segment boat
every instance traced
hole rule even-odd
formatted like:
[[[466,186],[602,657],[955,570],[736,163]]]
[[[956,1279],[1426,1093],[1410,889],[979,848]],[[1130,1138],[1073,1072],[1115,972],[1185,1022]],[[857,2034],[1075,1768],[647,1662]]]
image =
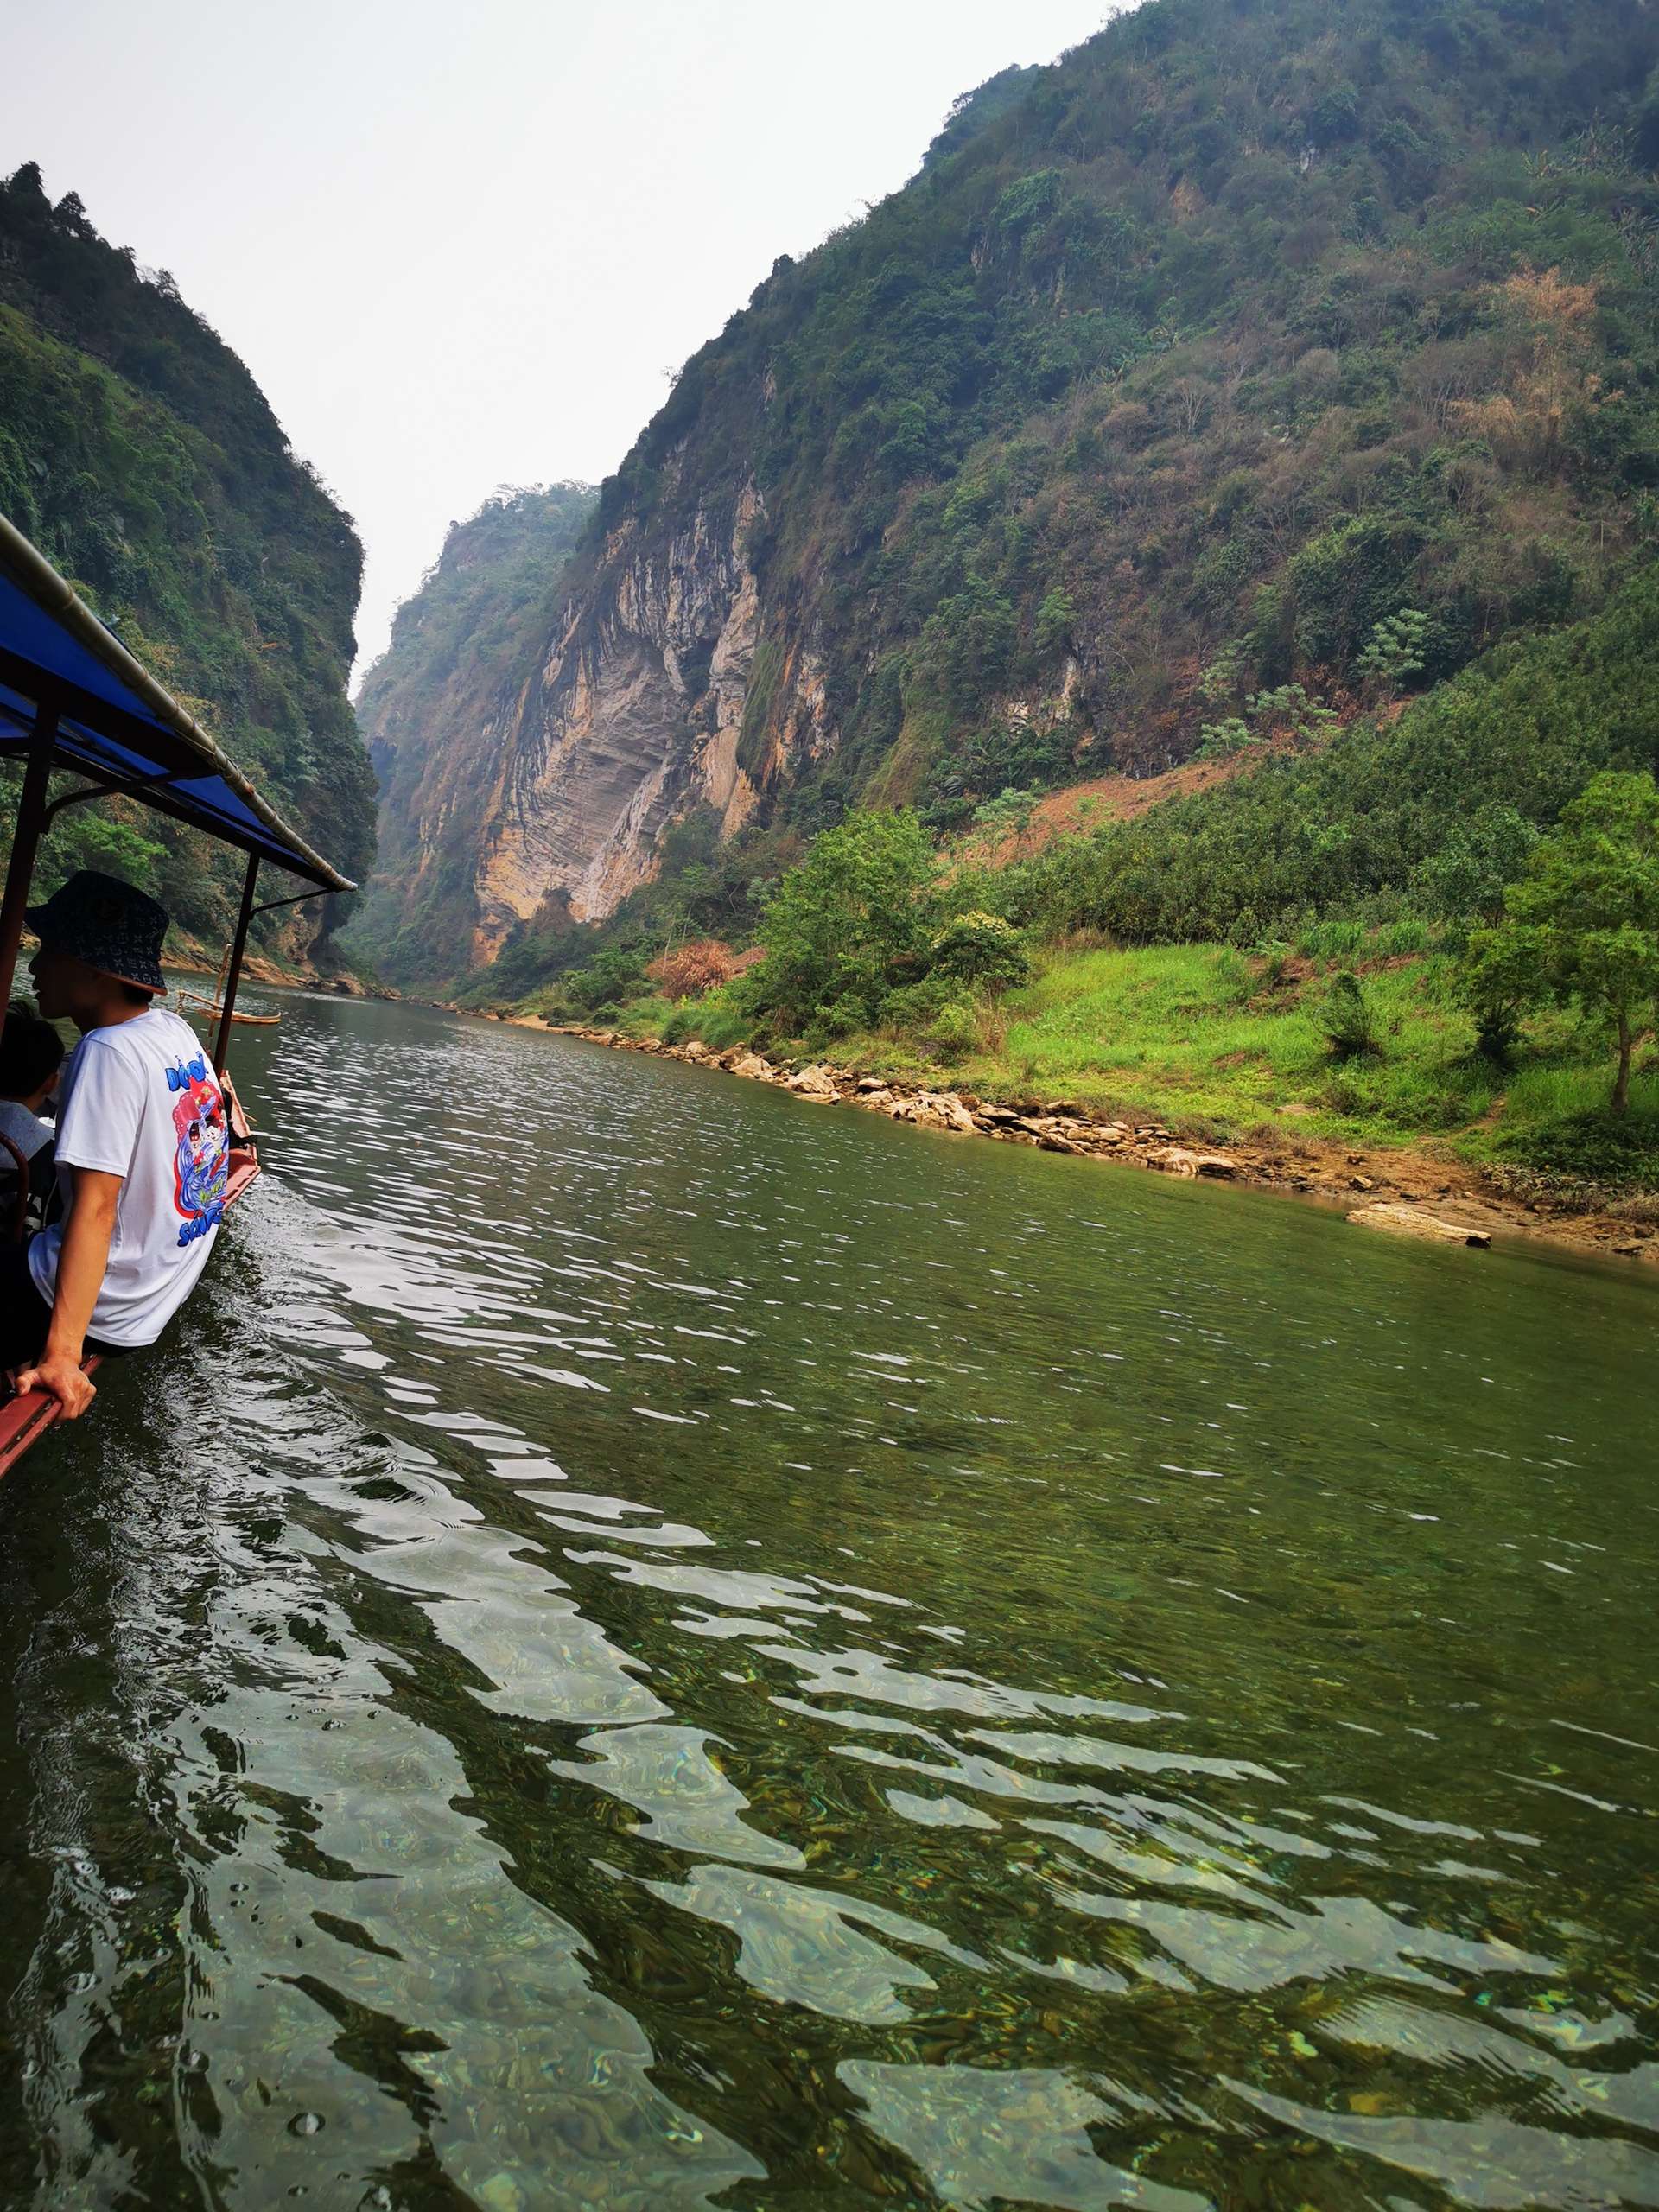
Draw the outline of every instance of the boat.
[[[243,1197],[261,1170],[257,1149],[230,1079],[226,1057],[233,1024],[279,1018],[238,1014],[236,1005],[251,922],[259,913],[355,887],[281,817],[198,722],[125,647],[22,532],[0,514],[0,760],[22,760],[24,774],[0,910],[0,1009],[10,1005],[36,851],[53,819],[67,808],[118,794],[186,823],[247,855],[238,918],[213,1001],[201,1001],[216,1021],[212,1059],[224,1092],[231,1137],[226,1208]],[[0,1477],[56,1424],[62,1408],[49,1393],[31,1390],[0,1403]],[[278,868],[310,887],[261,903],[257,895],[261,866]],[[54,772],[79,779],[72,788],[53,794]],[[19,1207],[0,1234],[17,1234],[23,1215]],[[83,1371],[94,1372],[98,1356],[89,1355]]]
[[[180,1008],[199,1013],[212,1020],[223,1020],[224,1009],[222,1003],[196,993],[181,989],[174,994]],[[257,1014],[233,1008],[229,1018],[234,1025],[261,1026],[276,1026],[281,1020],[280,1014]]]

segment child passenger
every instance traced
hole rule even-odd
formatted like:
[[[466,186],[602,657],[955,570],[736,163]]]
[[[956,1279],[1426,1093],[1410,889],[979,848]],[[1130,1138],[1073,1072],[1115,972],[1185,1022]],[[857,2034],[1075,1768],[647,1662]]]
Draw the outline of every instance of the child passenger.
[[[53,1182],[53,1126],[41,1116],[57,1085],[65,1049],[53,1025],[15,1006],[7,1014],[0,1042],[0,1136],[8,1141],[0,1145],[0,1234],[12,1217],[18,1178],[17,1156],[21,1156],[29,1174],[31,1216],[41,1213]],[[39,1219],[31,1217],[30,1227],[39,1227]]]

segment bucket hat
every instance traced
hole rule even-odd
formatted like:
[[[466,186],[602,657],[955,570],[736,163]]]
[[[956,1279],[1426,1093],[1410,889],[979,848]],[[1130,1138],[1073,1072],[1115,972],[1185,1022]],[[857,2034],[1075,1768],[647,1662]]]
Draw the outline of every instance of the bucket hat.
[[[118,981],[157,995],[166,990],[159,959],[169,919],[163,907],[132,886],[98,870],[77,870],[45,903],[26,909],[27,920],[44,947],[67,954]]]

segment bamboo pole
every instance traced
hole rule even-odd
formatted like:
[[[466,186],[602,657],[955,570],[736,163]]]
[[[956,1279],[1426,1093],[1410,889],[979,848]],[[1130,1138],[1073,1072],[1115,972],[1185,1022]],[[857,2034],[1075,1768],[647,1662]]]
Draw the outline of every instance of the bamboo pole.
[[[10,1005],[35,855],[46,816],[47,792],[52,767],[57,723],[56,711],[43,703],[38,706],[14,833],[3,899],[0,900],[0,1020]]]
[[[258,855],[250,853],[236,931],[229,951],[217,1038],[213,1055],[215,1067],[222,1077],[226,1070],[236,996],[239,983],[247,937],[252,915],[259,861]]]

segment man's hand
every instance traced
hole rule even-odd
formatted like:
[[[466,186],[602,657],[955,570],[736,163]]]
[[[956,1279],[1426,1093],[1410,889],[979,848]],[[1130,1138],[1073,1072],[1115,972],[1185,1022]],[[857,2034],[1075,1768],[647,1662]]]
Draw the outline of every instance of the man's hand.
[[[10,1378],[14,1391],[20,1395],[37,1388],[59,1400],[64,1420],[76,1420],[89,1408],[97,1390],[77,1361],[47,1351],[36,1363],[11,1370]]]

